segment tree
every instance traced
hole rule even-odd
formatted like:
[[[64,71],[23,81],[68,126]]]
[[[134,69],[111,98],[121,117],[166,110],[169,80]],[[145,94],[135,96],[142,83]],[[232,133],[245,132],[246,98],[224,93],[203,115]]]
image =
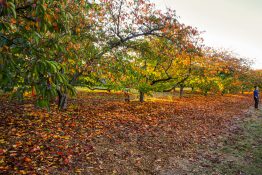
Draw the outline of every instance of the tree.
[[[206,96],[210,90],[212,93],[219,93],[223,94],[228,93],[236,93],[242,90],[241,89],[242,85],[246,84],[245,78],[250,69],[250,63],[247,59],[239,58],[234,54],[226,50],[218,50],[210,48],[206,48],[204,51],[204,55],[205,59],[199,60],[198,59],[198,63],[193,72],[192,77],[189,82],[190,86],[198,87]]]
[[[66,49],[71,45],[69,41],[74,27],[72,23],[76,18],[73,14],[77,12],[77,19],[80,16],[78,10],[88,8],[88,4],[83,1],[68,2],[64,0],[56,1],[51,0],[25,1],[18,1],[9,0],[1,2],[0,6],[0,43],[1,55],[0,60],[1,64],[0,71],[0,88],[6,91],[11,91],[16,87],[16,94],[19,98],[23,97],[24,92],[31,90],[35,91],[38,105],[44,107],[48,107],[50,99],[63,92],[74,94],[74,89],[69,83],[68,78],[66,75],[67,68],[63,62],[65,62],[65,58],[70,57],[71,53]]]
[[[112,61],[112,56],[113,52],[123,52],[124,49],[133,48],[136,43],[135,40],[142,40],[151,36],[160,38],[165,40],[166,39],[173,41],[173,44],[182,45],[178,42],[187,42],[180,39],[180,38],[184,39],[183,35],[187,35],[189,31],[196,32],[192,27],[186,26],[179,23],[176,18],[174,11],[169,11],[164,14],[159,11],[153,9],[153,4],[149,3],[149,1],[132,1],[123,0],[119,1],[99,1],[99,6],[104,10],[92,14],[97,20],[92,31],[97,38],[94,41],[94,45],[98,46],[96,54],[86,58],[86,65],[83,65],[80,71],[76,71],[71,82],[75,82],[80,76],[84,75],[86,80],[87,79],[94,81],[94,75],[101,76],[101,74],[97,74],[96,70],[101,68],[101,64],[110,64]],[[100,80],[105,78],[97,77],[95,79]],[[86,69],[91,66],[92,67],[91,71]],[[139,89],[145,89],[144,85]],[[142,96],[145,93],[141,93]]]
[[[184,32],[183,38],[181,35],[171,38],[160,38],[154,36],[128,43],[129,44],[128,48],[119,52],[114,55],[115,60],[109,64],[109,70],[105,69],[105,73],[108,72],[113,76],[113,81],[119,83],[119,86],[131,88],[139,90],[140,101],[143,102],[144,100],[144,95],[153,91],[164,91],[171,86],[173,88],[173,83],[180,83],[184,81],[189,75],[192,59],[190,56],[186,55],[185,45],[183,41],[177,41],[180,40],[185,40],[186,37],[192,35],[191,30],[188,30],[188,34]],[[181,44],[174,44],[174,40],[175,41]],[[104,67],[107,65],[105,62]],[[109,59],[112,61],[112,58]]]

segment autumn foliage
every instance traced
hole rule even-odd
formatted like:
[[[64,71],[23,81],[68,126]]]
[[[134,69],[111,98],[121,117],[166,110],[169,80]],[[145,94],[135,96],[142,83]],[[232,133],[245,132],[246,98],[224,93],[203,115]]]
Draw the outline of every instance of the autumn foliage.
[[[58,107],[66,110],[68,95],[75,95],[75,86],[87,86],[91,88],[98,87],[110,90],[136,89],[141,93],[141,101],[144,101],[144,95],[156,91],[170,91],[178,87],[189,87],[200,90],[203,94],[214,93],[224,94],[250,90],[251,84],[250,77],[254,76],[249,67],[249,62],[245,59],[236,56],[228,51],[222,51],[205,46],[200,32],[195,28],[184,24],[179,21],[174,10],[159,11],[149,0],[140,0],[136,1],[128,0],[97,1],[45,0],[26,1],[12,0],[3,0],[0,4],[0,65],[0,88],[5,92],[13,92],[15,97],[21,100],[27,92],[33,92],[38,106],[49,108],[51,101],[58,97]]]
[[[233,117],[242,117],[243,113],[250,105],[250,96],[244,94],[251,91],[254,85],[262,86],[262,73],[251,69],[250,61],[224,49],[211,48],[205,45],[200,31],[179,21],[175,10],[160,11],[148,0],[4,0],[0,0],[0,172],[4,174],[58,174],[62,172],[70,174],[157,174],[164,169],[175,169],[175,164],[170,163],[170,153],[175,157],[189,156],[193,161],[195,153],[195,146],[207,143],[209,139],[221,134],[231,122]],[[159,99],[151,101],[145,98],[160,92],[168,93],[169,99]],[[107,92],[89,93],[75,90],[79,86],[94,90],[107,90]],[[176,88],[180,88],[180,97],[184,96],[184,89],[188,88],[185,97],[178,100]],[[137,95],[139,98],[130,98]],[[188,92],[189,87],[192,92]]]

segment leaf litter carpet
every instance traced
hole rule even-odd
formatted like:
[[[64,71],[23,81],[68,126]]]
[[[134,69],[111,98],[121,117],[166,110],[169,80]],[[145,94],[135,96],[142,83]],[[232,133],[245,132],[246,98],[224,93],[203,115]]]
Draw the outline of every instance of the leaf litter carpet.
[[[58,111],[53,104],[50,112],[35,108],[31,100],[27,100],[22,103],[8,101],[8,96],[1,96],[0,101],[0,173],[5,174],[125,174],[171,174],[178,173],[183,167],[183,160],[195,161],[197,145],[203,145],[212,142],[226,130],[235,116],[242,116],[251,104],[250,96],[233,95],[223,96],[212,96],[206,97],[198,96],[170,101],[154,101],[142,103],[137,102],[123,103],[123,94],[95,93],[80,92],[77,99],[70,99],[68,109],[64,111]]]

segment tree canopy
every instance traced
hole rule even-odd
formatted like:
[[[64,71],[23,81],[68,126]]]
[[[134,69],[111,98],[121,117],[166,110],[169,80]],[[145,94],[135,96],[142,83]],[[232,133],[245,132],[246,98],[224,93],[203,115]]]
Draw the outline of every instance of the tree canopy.
[[[95,1],[81,0],[29,0],[25,1],[15,0],[0,0],[0,89],[6,92],[12,92],[21,100],[26,92],[31,91],[35,95],[38,106],[48,107],[51,100],[57,96],[59,97],[58,107],[62,109],[66,107],[67,94],[75,95],[75,85],[83,85],[91,87],[98,86],[119,90],[127,88],[137,89],[142,95],[154,91],[169,91],[178,86],[197,88],[205,94],[210,92],[223,94],[249,90],[254,84],[261,86],[261,72],[251,70],[249,61],[226,50],[220,50],[206,47],[200,33],[196,28],[184,24],[179,21],[175,11],[169,9],[164,12],[156,9],[153,3],[147,0],[99,0]]]

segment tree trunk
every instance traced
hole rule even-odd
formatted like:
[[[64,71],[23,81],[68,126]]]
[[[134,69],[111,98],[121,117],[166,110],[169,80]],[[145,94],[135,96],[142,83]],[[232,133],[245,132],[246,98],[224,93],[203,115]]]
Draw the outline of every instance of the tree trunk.
[[[140,92],[142,91],[138,92],[140,93],[140,98],[139,96],[140,102],[144,102],[144,92]]]
[[[182,84],[180,87],[180,98],[182,98],[184,93],[184,86]]]
[[[126,91],[124,91],[125,102],[130,102],[130,94]]]
[[[58,91],[58,108],[61,110],[65,110],[67,107],[67,102],[68,98],[67,94],[65,94],[58,90],[57,93]]]
[[[191,91],[192,89],[191,93],[193,93],[195,89],[193,88],[195,87],[191,87]]]

